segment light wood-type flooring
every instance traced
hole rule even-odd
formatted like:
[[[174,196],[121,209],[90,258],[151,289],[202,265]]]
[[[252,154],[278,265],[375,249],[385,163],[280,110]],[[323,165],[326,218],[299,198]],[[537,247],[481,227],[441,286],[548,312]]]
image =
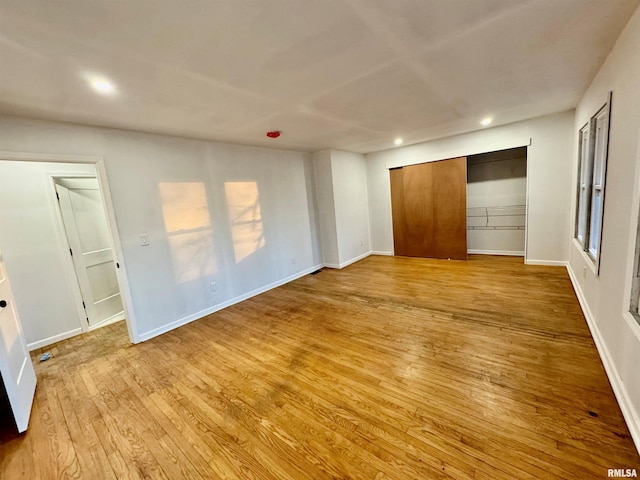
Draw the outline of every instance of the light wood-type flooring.
[[[521,258],[471,256],[467,262],[372,256],[340,271],[325,269],[139,345],[130,345],[123,322],[50,346],[53,358],[37,365],[38,386],[29,431],[21,437],[13,433],[5,411],[0,432],[0,466],[2,479],[115,479],[136,478],[315,479],[605,479],[609,468],[640,468],[640,462],[564,268],[524,266]]]

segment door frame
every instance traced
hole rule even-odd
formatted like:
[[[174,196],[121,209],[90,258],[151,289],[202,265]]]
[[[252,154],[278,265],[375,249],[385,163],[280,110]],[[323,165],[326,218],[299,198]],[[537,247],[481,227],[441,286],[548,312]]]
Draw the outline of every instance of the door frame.
[[[140,343],[137,323],[132,305],[132,299],[122,247],[116,221],[107,175],[104,159],[102,156],[68,154],[56,154],[0,151],[0,161],[16,161],[52,163],[83,164],[94,165],[95,173],[99,186],[107,219],[114,256],[114,260],[119,266],[116,270],[116,276],[121,296],[129,338],[132,343]],[[67,267],[65,277],[71,288],[78,312],[80,324],[83,332],[89,331],[82,305],[82,298],[74,268],[70,255],[65,255],[64,263]],[[54,177],[64,177],[64,174],[58,173],[53,174],[45,173],[50,179],[48,183],[52,192],[48,198],[55,199],[55,192]],[[64,229],[59,207],[54,203],[55,210],[58,217],[57,227]],[[70,177],[93,177],[94,175],[75,174],[65,175]],[[60,231],[58,235],[62,234],[61,240],[68,244],[65,231]]]

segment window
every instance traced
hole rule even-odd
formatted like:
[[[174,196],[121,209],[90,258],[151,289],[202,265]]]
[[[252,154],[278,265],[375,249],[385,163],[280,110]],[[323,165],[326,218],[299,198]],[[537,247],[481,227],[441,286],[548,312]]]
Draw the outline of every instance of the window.
[[[611,93],[606,103],[579,132],[579,169],[577,195],[576,224],[575,237],[587,254],[598,268],[599,263],[602,232],[606,170],[608,151],[609,123],[611,99]]]
[[[602,223],[604,196],[604,188],[608,145],[609,125],[609,110],[607,104],[595,117],[595,139],[593,169],[592,184],[591,213],[591,222],[589,238],[589,254],[595,261],[598,258],[602,228]]]
[[[575,236],[582,246],[584,244],[586,236],[587,214],[587,209],[589,193],[589,186],[591,182],[591,163],[589,162],[590,152],[590,124],[586,124],[580,131],[579,140],[579,171],[578,194],[578,204]]]

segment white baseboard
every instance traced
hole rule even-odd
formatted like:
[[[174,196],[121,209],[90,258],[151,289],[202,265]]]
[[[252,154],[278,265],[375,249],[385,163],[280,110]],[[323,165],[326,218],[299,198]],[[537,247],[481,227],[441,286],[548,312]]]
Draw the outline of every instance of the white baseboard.
[[[78,328],[49,337],[38,341],[27,344],[27,349],[30,351],[45,347],[52,344],[72,337],[78,335],[82,333],[82,329],[78,327]]]
[[[339,263],[341,264],[324,263],[323,266],[329,268],[340,269],[345,268],[345,267],[363,259],[373,254],[369,251],[362,254],[356,257],[345,262]]]
[[[393,252],[387,251],[370,251],[371,255],[389,256],[393,256],[394,254]]]
[[[345,262],[342,262],[339,267],[341,269],[346,267],[347,266],[357,262],[371,255],[371,254],[370,250],[356,257]]]
[[[633,406],[623,382],[614,364],[610,353],[595,321],[595,319],[587,303],[582,290],[575,274],[572,269],[569,263],[566,267],[572,284],[598,352],[615,395],[638,452],[640,453],[640,416]]]
[[[213,306],[190,315],[186,316],[162,326],[140,334],[139,337],[140,343],[172,330],[238,303],[267,291],[285,284],[304,276],[322,268],[322,265],[316,265],[293,275],[272,283]]]
[[[102,322],[93,326],[89,327],[89,331],[93,331],[93,330],[107,326],[120,321],[125,320],[125,315],[124,311],[110,317],[106,319]]]
[[[529,259],[525,259],[524,263],[527,265],[550,266],[562,266],[567,267],[569,262],[565,261],[559,261],[543,260]]]
[[[523,251],[515,251],[493,250],[486,250],[468,249],[468,254],[475,254],[492,255],[515,256],[524,256],[525,252]]]

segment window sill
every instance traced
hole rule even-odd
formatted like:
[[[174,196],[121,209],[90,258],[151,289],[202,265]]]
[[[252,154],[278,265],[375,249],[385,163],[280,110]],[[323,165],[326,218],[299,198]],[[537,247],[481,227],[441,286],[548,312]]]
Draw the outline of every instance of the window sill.
[[[582,258],[594,276],[598,277],[597,267],[596,260],[593,259],[588,253],[584,251],[582,246],[578,240],[574,237],[572,240],[573,244],[577,251],[581,254]]]

